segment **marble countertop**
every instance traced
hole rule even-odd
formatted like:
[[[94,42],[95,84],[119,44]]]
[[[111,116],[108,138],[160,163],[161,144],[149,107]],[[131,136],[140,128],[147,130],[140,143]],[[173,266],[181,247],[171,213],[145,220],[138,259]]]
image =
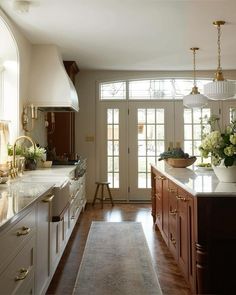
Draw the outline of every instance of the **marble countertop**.
[[[33,171],[27,171],[21,176],[9,181],[5,184],[0,184],[0,226],[2,230],[3,225],[6,225],[13,221],[20,216],[21,213],[35,203],[39,197],[50,191],[54,187],[59,187],[63,185],[69,178],[69,174],[76,168],[73,166],[54,166],[51,168],[38,169]]]
[[[208,196],[212,197],[213,195],[217,197],[223,196],[232,197],[236,197],[236,183],[227,183],[221,182],[220,183],[213,170],[204,168],[199,168],[193,165],[186,168],[174,168],[170,166],[163,161],[159,161],[153,166],[164,175],[184,189],[193,195],[201,197]]]

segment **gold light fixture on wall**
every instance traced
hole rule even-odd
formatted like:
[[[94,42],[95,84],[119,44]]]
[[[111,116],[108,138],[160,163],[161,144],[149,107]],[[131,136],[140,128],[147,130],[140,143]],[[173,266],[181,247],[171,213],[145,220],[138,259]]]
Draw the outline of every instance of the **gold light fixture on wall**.
[[[185,107],[192,108],[201,108],[207,105],[207,101],[208,101],[207,97],[201,94],[198,89],[196,82],[196,51],[200,49],[197,47],[193,47],[189,49],[193,52],[193,78],[194,84],[192,90],[190,94],[183,97],[183,103]]]
[[[225,21],[215,21],[214,20],[213,25],[217,27],[218,36],[217,40],[218,52],[218,65],[213,82],[207,83],[209,84],[204,85],[204,94],[209,98],[215,100],[223,100],[231,98],[235,95],[235,90],[236,90],[234,82],[225,80],[223,74],[223,72],[221,66],[221,44],[220,40],[221,34],[221,26],[225,24]]]
[[[34,123],[36,119],[37,121],[37,107],[35,107],[32,103],[31,105],[27,105],[23,107],[22,120],[22,126],[24,131],[27,132],[31,132],[34,128]]]

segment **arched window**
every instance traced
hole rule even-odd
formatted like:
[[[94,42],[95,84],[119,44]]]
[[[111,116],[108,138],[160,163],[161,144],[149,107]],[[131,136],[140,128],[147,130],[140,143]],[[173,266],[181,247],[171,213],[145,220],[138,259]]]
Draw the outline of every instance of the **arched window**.
[[[19,59],[18,48],[16,42],[12,33],[5,20],[0,17],[0,82],[0,138],[0,163],[5,162],[5,157],[6,153],[4,151],[8,142],[12,142],[16,138],[18,134],[19,122],[19,115],[18,117],[19,109]]]

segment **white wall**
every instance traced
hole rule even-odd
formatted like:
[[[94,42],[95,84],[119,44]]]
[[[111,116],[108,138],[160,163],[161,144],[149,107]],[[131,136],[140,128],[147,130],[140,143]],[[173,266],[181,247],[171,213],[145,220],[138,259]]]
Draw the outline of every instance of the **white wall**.
[[[76,145],[75,150],[80,155],[87,158],[88,162],[87,179],[87,195],[90,201],[92,200],[95,191],[96,171],[96,142],[100,141],[96,136],[96,100],[98,96],[96,88],[99,82],[103,81],[133,79],[168,77],[192,78],[192,72],[173,72],[133,71],[85,71],[81,70],[76,78],[76,87],[79,95],[80,105],[80,109],[76,116],[76,125],[75,129],[76,133],[75,144]],[[197,78],[212,78],[214,74],[213,72],[205,71],[197,72]],[[236,79],[236,71],[224,71],[224,76],[230,79]],[[95,140],[93,141],[86,141],[86,137],[89,137],[93,136]]]
[[[4,12],[0,8],[0,16],[9,28],[16,42],[18,47],[19,59],[19,79],[18,83],[19,91],[19,97],[17,98],[19,105],[19,111],[17,115],[19,124],[18,123],[19,128],[17,131],[17,135],[21,135],[24,134],[24,130],[22,128],[21,119],[23,107],[27,99],[28,93],[28,84],[30,72],[30,66],[32,49],[32,45],[29,40],[25,37],[14,23],[13,21],[8,18]],[[35,124],[35,128],[32,133],[27,135],[32,136],[34,140],[43,146],[46,146],[46,130],[44,127],[44,119],[43,121],[44,115],[39,111],[39,118]]]

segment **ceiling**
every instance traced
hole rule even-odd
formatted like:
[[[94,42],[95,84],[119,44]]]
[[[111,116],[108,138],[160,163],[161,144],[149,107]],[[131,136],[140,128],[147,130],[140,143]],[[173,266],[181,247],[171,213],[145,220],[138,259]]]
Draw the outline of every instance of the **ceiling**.
[[[196,57],[197,69],[212,70],[216,68],[217,62],[217,29],[211,24],[215,20],[224,20],[228,23],[222,27],[222,36],[221,40],[222,50],[222,69],[236,69],[236,0],[188,0],[184,1],[178,0],[53,0],[31,0],[32,4],[28,13],[20,13],[13,10],[12,5],[12,0],[0,0],[1,7],[16,24],[33,44],[42,43],[57,44],[60,48],[64,59],[77,61],[80,69],[138,70],[192,70],[192,54],[188,48],[195,46],[201,47]]]

